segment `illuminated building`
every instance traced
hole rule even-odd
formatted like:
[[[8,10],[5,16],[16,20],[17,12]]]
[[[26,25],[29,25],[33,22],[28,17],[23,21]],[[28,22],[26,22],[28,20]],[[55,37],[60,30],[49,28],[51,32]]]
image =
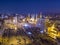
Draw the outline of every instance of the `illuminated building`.
[[[56,27],[55,27],[57,31],[57,38],[60,38],[60,19],[56,17],[50,19],[54,24],[55,22]]]
[[[56,38],[58,34],[56,27],[55,29],[55,24],[54,24],[50,27],[48,27],[48,32],[49,36],[55,39],[56,39]]]

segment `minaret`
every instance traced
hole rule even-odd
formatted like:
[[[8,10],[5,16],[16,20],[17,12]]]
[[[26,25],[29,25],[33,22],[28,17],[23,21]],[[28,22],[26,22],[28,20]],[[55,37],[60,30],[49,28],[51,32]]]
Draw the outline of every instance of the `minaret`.
[[[36,21],[37,19],[37,13],[36,15]]]
[[[40,18],[42,18],[42,11],[40,14]]]
[[[29,19],[30,18],[30,14],[28,14]]]
[[[18,14],[16,14],[16,20],[15,18],[17,24],[18,20],[17,22],[18,16]]]
[[[28,14],[27,18],[26,16],[26,21],[29,21],[30,19],[30,14]]]

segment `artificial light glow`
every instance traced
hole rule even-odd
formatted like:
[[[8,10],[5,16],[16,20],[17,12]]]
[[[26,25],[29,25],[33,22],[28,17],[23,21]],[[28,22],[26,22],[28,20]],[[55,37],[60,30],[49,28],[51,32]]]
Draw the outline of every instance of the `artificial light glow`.
[[[57,31],[53,29],[55,29],[55,24],[52,25],[52,26],[48,28],[48,32],[49,36],[55,39],[56,39],[57,33]]]
[[[28,34],[33,34],[30,32],[28,32]]]
[[[28,24],[24,24],[25,27],[29,25]]]
[[[15,30],[17,30],[17,27],[15,27]]]
[[[33,21],[34,21],[34,18],[29,19]]]
[[[15,23],[16,21],[14,18],[13,22]]]
[[[26,19],[23,19],[23,23],[25,20]]]
[[[45,31],[41,30],[40,33],[43,33]]]
[[[54,25],[54,23],[51,28],[53,30],[55,28]]]
[[[52,33],[51,32],[50,37],[51,37],[55,39],[56,39],[56,34]]]

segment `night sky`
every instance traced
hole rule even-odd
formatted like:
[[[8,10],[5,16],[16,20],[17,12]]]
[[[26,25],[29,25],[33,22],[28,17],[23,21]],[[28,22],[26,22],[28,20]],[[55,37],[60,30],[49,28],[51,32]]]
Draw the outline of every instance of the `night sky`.
[[[60,1],[58,0],[0,0],[0,13],[35,13],[44,12],[42,13],[49,12],[56,13],[60,13]]]

